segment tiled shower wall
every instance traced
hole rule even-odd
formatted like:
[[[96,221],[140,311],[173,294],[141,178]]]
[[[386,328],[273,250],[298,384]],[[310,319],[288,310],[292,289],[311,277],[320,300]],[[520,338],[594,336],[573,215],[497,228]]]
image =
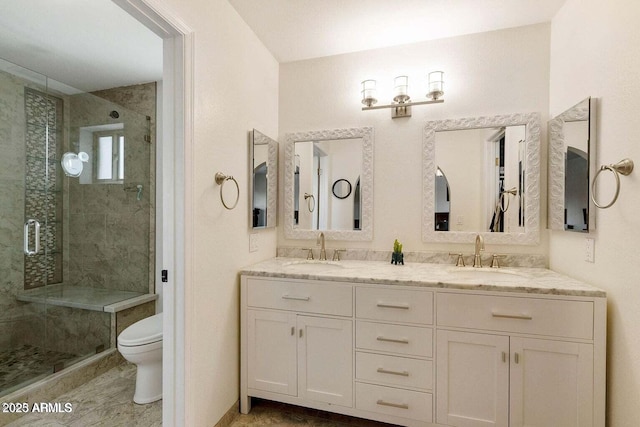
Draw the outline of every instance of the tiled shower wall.
[[[81,184],[78,179],[67,179],[69,221],[67,242],[69,250],[65,252],[65,284],[72,285],[134,291],[147,293],[154,291],[153,261],[155,210],[155,139],[156,83],[150,83],[72,96],[70,100],[71,113],[70,122],[70,150],[77,152],[78,131],[81,127],[107,124],[124,123],[125,145],[125,173],[124,184]],[[136,185],[142,185],[142,200],[137,200]],[[115,120],[108,114],[117,110],[119,117]],[[150,142],[144,141],[150,129]]]
[[[80,94],[69,97],[69,136],[66,151],[78,152],[79,129],[83,127],[117,123],[124,123],[125,146],[125,173],[124,184],[81,184],[78,178],[65,178],[65,215],[64,286],[92,287],[133,291],[146,293],[154,291],[154,275],[149,273],[153,265],[155,210],[155,107],[156,84],[147,84],[112,89],[91,94]],[[47,347],[59,351],[65,348],[77,354],[90,354],[98,345],[111,346],[111,317],[106,313],[55,307],[48,310],[47,316],[48,332]],[[137,184],[143,185],[141,200],[137,200]],[[119,117],[115,120],[108,114],[117,110]],[[144,140],[151,128],[151,143]]]
[[[110,110],[119,111],[124,122],[126,139],[125,184],[80,184],[76,178],[63,178],[63,276],[65,285],[94,286],[143,292],[153,292],[154,229],[155,213],[155,83],[98,92],[103,99],[87,94],[70,96],[56,94],[62,101],[64,125],[55,136],[65,143],[64,150],[77,152],[78,127],[111,123]],[[23,245],[23,223],[25,219],[25,166],[28,160],[24,144],[28,141],[25,110],[25,87],[34,86],[37,90],[44,91],[42,87],[0,71],[0,143],[3,147],[0,164],[0,349],[15,348],[24,344],[84,354],[103,344],[109,345],[110,315],[106,313],[17,302],[15,297],[25,289]],[[126,192],[123,188],[143,184],[142,200],[136,201],[136,192]],[[145,141],[144,136],[149,131],[146,116],[150,116],[151,143]]]

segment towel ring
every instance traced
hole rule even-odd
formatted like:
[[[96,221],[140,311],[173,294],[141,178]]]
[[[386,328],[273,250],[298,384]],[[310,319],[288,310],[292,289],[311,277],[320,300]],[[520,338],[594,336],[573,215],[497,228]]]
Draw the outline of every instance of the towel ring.
[[[304,194],[304,198],[307,202],[307,205],[309,212],[313,212],[315,209],[315,198],[312,194],[306,193]]]
[[[231,210],[235,208],[239,200],[239,194],[240,192],[238,183],[234,177],[230,175],[226,175],[218,171],[215,175],[215,182],[222,187],[220,187],[220,198],[223,205],[226,209]],[[236,188],[237,192],[236,199],[232,206],[227,205],[224,199],[223,192],[224,183],[229,180],[234,181]]]
[[[510,204],[510,200],[508,196],[508,194],[515,196],[517,195],[517,191],[516,187],[511,188],[511,189],[500,192],[499,202],[498,203],[500,207],[500,209],[504,214],[508,209]],[[505,208],[502,207],[502,204],[505,199],[507,203]]]
[[[594,177],[591,187],[591,198],[596,207],[603,209],[611,207],[616,201],[618,197],[620,189],[620,183],[619,174],[627,176],[633,171],[634,165],[633,160],[626,158],[615,164],[606,165],[602,165]],[[595,198],[595,184],[600,173],[605,170],[608,170],[612,172],[616,180],[616,188],[614,196],[610,203],[605,205],[602,205],[597,202]]]

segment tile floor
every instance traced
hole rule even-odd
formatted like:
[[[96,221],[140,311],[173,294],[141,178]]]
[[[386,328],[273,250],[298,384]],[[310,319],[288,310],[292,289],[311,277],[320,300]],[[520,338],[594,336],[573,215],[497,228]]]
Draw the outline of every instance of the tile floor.
[[[310,427],[389,427],[393,425],[383,423],[310,409],[273,402],[255,399],[253,399],[252,410],[248,415],[239,414],[230,427],[255,427],[266,426],[289,427],[301,426]]]
[[[53,367],[58,364],[67,362],[78,357],[76,355],[54,351],[44,350],[34,346],[28,345],[24,345],[16,349],[0,351],[0,390],[9,390],[41,375],[53,372]]]
[[[108,427],[129,426],[143,427],[162,426],[162,400],[148,405],[137,405],[132,401],[135,384],[135,364],[122,364],[95,378],[77,388],[70,391],[47,403],[71,403],[73,410],[69,413],[31,413],[7,425],[13,427],[22,426],[53,427],[78,427],[101,426]],[[1,412],[0,414],[0,425],[3,425]]]
[[[135,365],[126,363],[116,367],[73,390],[54,399],[52,403],[71,403],[74,409],[69,413],[31,413],[5,426],[9,427],[35,426],[40,427],[87,427],[91,426],[110,427],[154,427],[162,425],[162,401],[146,405],[135,405],[132,400],[135,384]],[[263,400],[254,399],[251,412],[246,415],[238,414],[230,427],[255,427],[266,426],[289,427],[301,426],[308,427],[387,427],[391,424],[381,423]],[[0,426],[5,425],[0,414]]]

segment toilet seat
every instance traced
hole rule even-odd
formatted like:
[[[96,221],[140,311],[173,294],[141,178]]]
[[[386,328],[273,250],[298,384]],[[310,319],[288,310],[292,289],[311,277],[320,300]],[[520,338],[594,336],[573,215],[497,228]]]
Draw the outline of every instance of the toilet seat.
[[[118,346],[130,347],[145,346],[156,343],[162,344],[163,331],[162,318],[162,313],[160,313],[141,320],[127,327],[118,337]]]

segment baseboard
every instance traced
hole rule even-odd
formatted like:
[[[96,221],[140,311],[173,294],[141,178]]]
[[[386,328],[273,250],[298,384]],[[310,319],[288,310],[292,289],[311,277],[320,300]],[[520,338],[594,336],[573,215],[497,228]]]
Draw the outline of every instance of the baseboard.
[[[234,403],[218,422],[214,427],[227,427],[231,425],[239,415],[239,400]]]

